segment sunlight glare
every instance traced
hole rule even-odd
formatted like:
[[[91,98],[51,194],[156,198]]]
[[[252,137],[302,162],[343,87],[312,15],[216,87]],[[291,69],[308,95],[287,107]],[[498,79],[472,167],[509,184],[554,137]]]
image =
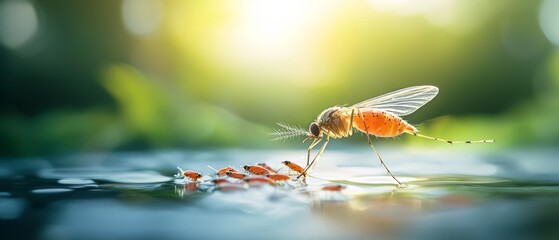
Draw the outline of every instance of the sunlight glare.
[[[288,49],[296,46],[298,40],[308,24],[306,16],[311,11],[308,5],[305,1],[289,0],[285,1],[263,0],[253,2],[249,6],[241,10],[242,19],[237,32],[238,36],[237,40],[242,49],[255,49],[249,52],[254,58],[261,59],[282,57],[289,53]]]
[[[317,76],[313,66],[316,61],[311,54],[313,45],[311,43],[316,37],[317,19],[323,17],[324,7],[328,4],[314,4],[308,1],[288,0],[283,1],[265,0],[258,0],[239,5],[237,10],[239,19],[233,27],[223,35],[229,41],[221,43],[226,55],[230,57],[229,62],[243,69],[250,68],[285,78],[297,81],[306,76]]]
[[[194,59],[200,64],[220,68],[219,73],[225,75],[234,75],[246,81],[270,81],[283,82],[288,81],[294,84],[314,86],[327,83],[329,79],[325,79],[333,70],[322,67],[324,60],[318,53],[324,52],[319,48],[324,47],[322,38],[333,24],[336,12],[341,3],[337,1],[311,1],[289,0],[280,1],[270,0],[245,0],[241,1],[230,1],[225,5],[220,5],[209,3],[200,3],[178,4],[173,7],[169,7],[169,11],[172,34],[176,38],[178,46],[182,47],[188,57]]]

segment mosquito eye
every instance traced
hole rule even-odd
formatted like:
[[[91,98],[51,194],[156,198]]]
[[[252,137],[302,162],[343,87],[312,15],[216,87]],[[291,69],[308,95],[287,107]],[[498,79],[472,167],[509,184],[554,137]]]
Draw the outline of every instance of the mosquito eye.
[[[320,129],[318,125],[317,124],[313,122],[313,124],[312,122],[309,128],[309,131],[316,137],[318,137],[320,133]]]

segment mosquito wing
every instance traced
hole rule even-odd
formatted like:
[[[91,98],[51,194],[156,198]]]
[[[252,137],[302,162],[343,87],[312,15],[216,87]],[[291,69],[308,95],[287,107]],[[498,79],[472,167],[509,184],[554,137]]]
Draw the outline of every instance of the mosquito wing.
[[[400,116],[405,116],[411,114],[431,100],[438,94],[438,87],[426,85],[424,86],[417,86],[405,88],[381,95],[358,103],[352,106],[354,108],[372,108],[388,112]]]

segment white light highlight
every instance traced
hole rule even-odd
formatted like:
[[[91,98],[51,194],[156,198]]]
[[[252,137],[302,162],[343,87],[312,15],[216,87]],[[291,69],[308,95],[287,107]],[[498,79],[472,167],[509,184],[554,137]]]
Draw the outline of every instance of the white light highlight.
[[[545,0],[542,4],[540,8],[540,15],[539,19],[541,28],[547,38],[554,44],[559,47],[559,0]]]
[[[163,15],[163,6],[159,0],[124,0],[122,4],[122,17],[125,28],[130,32],[137,35],[147,35],[157,30],[161,23]]]
[[[0,2],[0,43],[10,48],[19,48],[28,42],[34,36],[38,29],[38,21],[35,9],[31,3],[26,1],[17,1],[13,0],[11,1]]]

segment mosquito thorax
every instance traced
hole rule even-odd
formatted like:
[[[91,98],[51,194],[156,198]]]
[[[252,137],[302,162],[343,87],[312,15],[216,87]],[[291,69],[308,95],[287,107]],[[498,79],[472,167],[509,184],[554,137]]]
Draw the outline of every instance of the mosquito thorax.
[[[319,126],[324,124],[325,123],[329,123],[331,120],[332,115],[336,112],[342,109],[341,107],[330,107],[322,112],[317,118],[316,122]]]
[[[320,136],[323,132],[334,139],[351,136],[352,132],[351,121],[352,121],[351,114],[351,108],[336,106],[327,109],[322,112],[317,118],[316,122],[320,130]]]

